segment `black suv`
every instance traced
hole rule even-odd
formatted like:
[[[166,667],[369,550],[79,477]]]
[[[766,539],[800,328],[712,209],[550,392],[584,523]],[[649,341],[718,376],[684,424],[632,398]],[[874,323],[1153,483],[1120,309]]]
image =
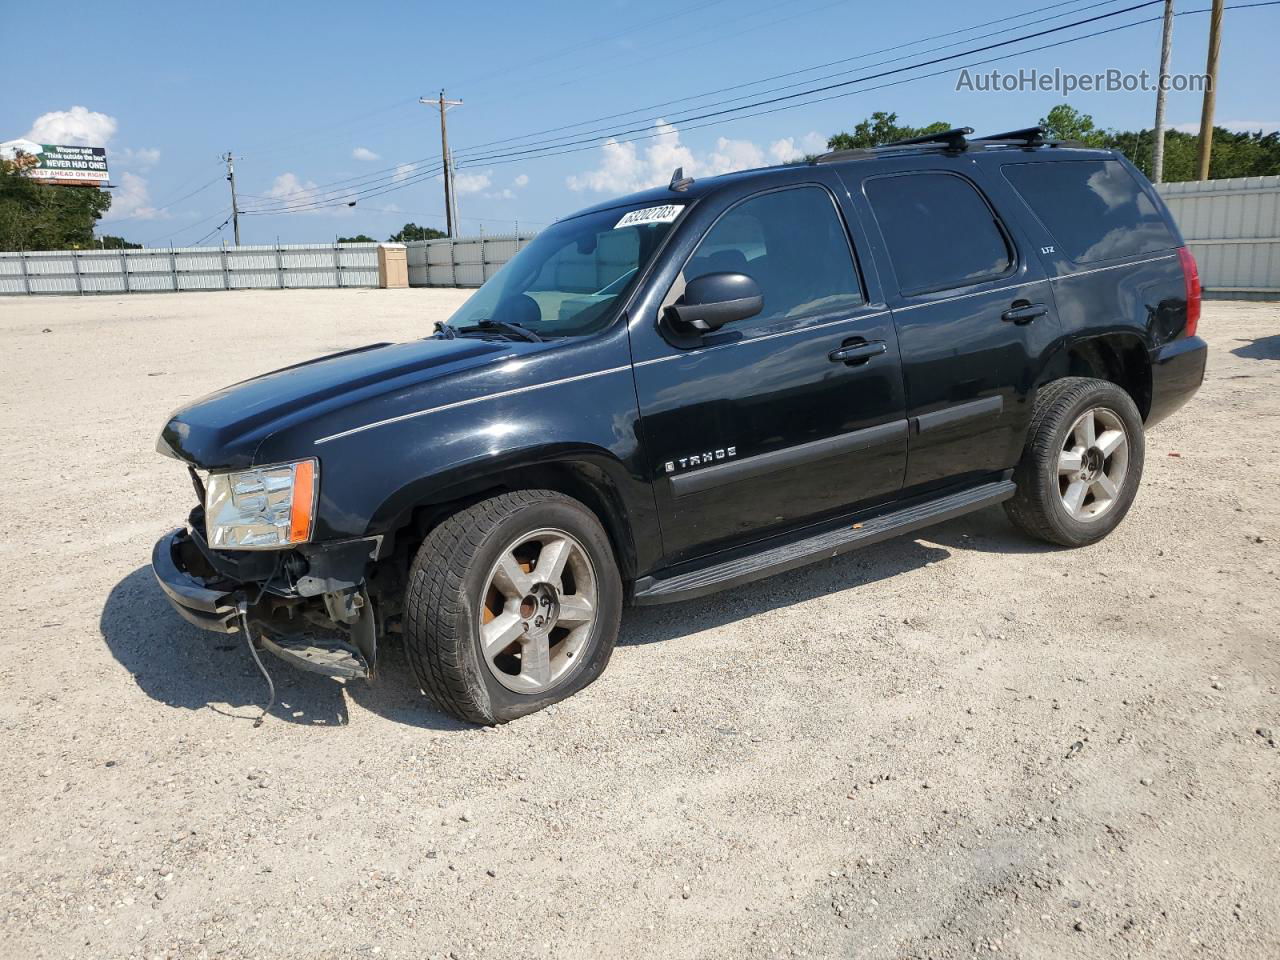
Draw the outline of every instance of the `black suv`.
[[[1144,431],[1186,402],[1202,382],[1207,346],[1195,335],[1201,300],[1196,266],[1156,191],[1117,153],[1044,140],[1036,128],[974,140],[964,128],[928,139],[696,181],[677,174],[669,185],[598,205],[551,225],[425,340],[369,345],[257,377],[189,404],[165,425],[158,449],[188,464],[199,500],[187,524],[156,544],[152,566],[179,613],[203,628],[245,634],[255,657],[262,647],[308,669],[343,677],[368,676],[386,636],[400,634],[419,684],[446,712],[480,723],[505,722],[568,696],[599,677],[614,647],[623,605],[688,600],[999,503],[1027,534],[1070,547],[1095,542],[1117,526],[1135,499],[1144,463]]]

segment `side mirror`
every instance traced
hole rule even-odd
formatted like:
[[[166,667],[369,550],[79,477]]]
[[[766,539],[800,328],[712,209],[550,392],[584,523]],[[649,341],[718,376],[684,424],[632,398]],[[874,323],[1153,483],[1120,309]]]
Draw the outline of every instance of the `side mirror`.
[[[746,319],[760,313],[763,307],[763,298],[757,283],[748,275],[730,272],[721,272],[699,276],[686,285],[683,295],[666,309],[670,317],[701,331],[714,331],[729,323]]]

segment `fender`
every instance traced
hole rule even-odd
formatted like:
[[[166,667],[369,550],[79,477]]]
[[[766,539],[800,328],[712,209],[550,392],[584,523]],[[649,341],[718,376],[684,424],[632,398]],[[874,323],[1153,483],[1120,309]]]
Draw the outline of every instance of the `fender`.
[[[473,497],[494,489],[534,486],[558,489],[586,503],[600,518],[615,545],[620,568],[629,579],[638,570],[652,568],[661,557],[661,545],[651,486],[631,473],[627,466],[609,450],[584,444],[554,443],[506,450],[496,456],[482,450],[447,467],[433,469],[404,483],[379,504],[370,518],[367,530],[391,535],[409,525],[418,509]]]

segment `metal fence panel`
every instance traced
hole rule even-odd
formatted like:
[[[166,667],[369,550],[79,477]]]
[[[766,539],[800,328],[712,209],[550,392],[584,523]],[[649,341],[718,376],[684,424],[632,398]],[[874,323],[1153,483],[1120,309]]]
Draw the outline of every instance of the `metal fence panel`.
[[[43,251],[0,254],[0,294],[79,294],[186,291],[191,290],[259,289],[315,287],[376,287],[379,283],[376,243],[354,244],[308,244],[125,250]]]
[[[1280,296],[1280,175],[1160,184],[1157,188],[1171,211],[1197,261],[1206,296],[1235,299],[1274,299]]]
[[[495,274],[525,246],[533,239],[534,234],[463,237],[406,243],[410,286],[477,287]]]

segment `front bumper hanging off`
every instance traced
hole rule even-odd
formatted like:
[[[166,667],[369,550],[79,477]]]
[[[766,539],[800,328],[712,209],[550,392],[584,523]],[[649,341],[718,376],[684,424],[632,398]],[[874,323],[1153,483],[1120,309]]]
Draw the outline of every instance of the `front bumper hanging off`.
[[[152,565],[157,581],[176,611],[189,622],[202,629],[223,633],[240,633],[239,604],[245,602],[251,643],[302,669],[337,677],[368,677],[376,661],[378,626],[376,613],[364,583],[363,568],[378,550],[378,538],[315,546],[311,556],[301,556],[302,573],[272,579],[269,573],[258,579],[241,579],[255,570],[239,558],[228,558],[208,548],[199,532],[179,527],[162,537],[153,548]]]

